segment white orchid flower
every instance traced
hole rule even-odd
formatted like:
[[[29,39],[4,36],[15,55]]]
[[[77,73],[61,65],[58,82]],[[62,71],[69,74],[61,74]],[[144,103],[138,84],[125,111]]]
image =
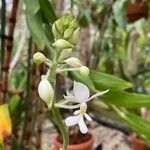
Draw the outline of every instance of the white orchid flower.
[[[81,83],[74,81],[73,94],[73,95],[67,91],[67,95],[65,97],[64,95],[65,101],[55,104],[56,107],[68,109],[75,109],[80,107],[81,103],[85,102],[85,103],[91,100],[96,97],[100,96],[108,92],[110,90],[104,90],[106,91],[99,92],[90,97],[90,92],[87,86],[82,83]],[[67,103],[70,103],[68,102],[78,103],[75,105],[67,105]]]
[[[85,117],[88,121],[92,121],[92,119],[86,112],[87,108],[87,104],[84,102],[83,101],[80,105],[80,110],[76,110],[74,113],[74,116],[71,116],[65,119],[65,124],[68,126],[73,126],[77,124],[78,124],[79,128],[81,132],[81,133],[86,134],[88,131],[88,129],[85,123],[84,118]]]

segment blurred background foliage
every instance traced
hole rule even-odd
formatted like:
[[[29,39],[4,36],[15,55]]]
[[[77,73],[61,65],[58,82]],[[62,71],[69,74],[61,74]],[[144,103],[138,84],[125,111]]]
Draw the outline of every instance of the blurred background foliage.
[[[13,125],[12,147],[16,150],[21,148],[28,149],[36,147],[36,149],[41,149],[41,142],[42,126],[46,117],[50,117],[45,106],[39,99],[37,92],[37,88],[41,75],[46,72],[46,66],[42,65],[36,67],[33,63],[32,58],[34,52],[39,51],[45,54],[48,58],[52,59],[54,53],[50,44],[54,39],[51,29],[54,21],[66,12],[77,17],[80,27],[80,38],[77,46],[72,55],[78,56],[84,65],[90,67],[90,76],[85,78],[74,72],[70,72],[68,75],[70,79],[80,81],[84,83],[94,92],[107,89],[110,89],[110,92],[99,100],[93,102],[90,109],[92,113],[99,117],[104,115],[98,109],[109,109],[104,107],[103,102],[118,114],[122,118],[126,125],[135,131],[139,136],[144,138],[148,145],[150,145],[149,136],[150,138],[150,122],[145,119],[150,119],[147,114],[150,104],[150,32],[149,1],[136,1],[136,3],[144,3],[144,13],[142,17],[136,18],[128,12],[130,4],[134,4],[135,2],[126,0],[66,0],[26,0],[22,1],[14,0],[2,0],[0,4],[1,8],[0,17],[1,28],[0,59],[1,60],[0,67],[0,103],[9,103],[10,113]],[[58,75],[57,82],[57,98],[61,99],[65,89],[63,89],[70,86],[70,80],[62,75]],[[32,137],[37,137],[32,141]],[[112,115],[109,115],[110,120]]]

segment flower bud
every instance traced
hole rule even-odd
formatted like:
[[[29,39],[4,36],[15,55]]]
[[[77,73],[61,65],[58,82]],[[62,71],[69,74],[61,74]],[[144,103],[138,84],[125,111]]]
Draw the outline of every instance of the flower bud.
[[[36,64],[41,64],[43,62],[45,62],[43,61],[47,58],[40,52],[38,52],[34,54],[33,59]]]
[[[61,37],[61,33],[59,32],[57,28],[57,27],[55,22],[52,26],[52,32],[55,38],[60,38]]]
[[[80,28],[78,27],[73,33],[68,40],[70,43],[75,44],[76,44],[77,40],[78,42],[80,32]]]
[[[53,102],[54,92],[54,91],[50,83],[46,78],[45,76],[42,76],[42,79],[39,84],[38,88],[38,92],[41,99],[47,104],[50,109]]]
[[[68,58],[68,56],[69,58],[72,52],[72,49],[64,49],[61,53],[60,58],[59,56],[59,61],[61,61]]]
[[[65,27],[66,25],[67,29],[70,25],[74,24],[73,20],[74,22],[74,17],[70,15],[66,14],[63,16],[63,23]]]
[[[63,30],[63,19],[61,18],[55,21],[55,26],[58,32],[61,33]]]
[[[82,65],[79,59],[75,57],[71,57],[63,61],[66,63],[66,64],[74,68],[77,68],[82,66]]]
[[[75,46],[73,45],[67,41],[63,39],[59,39],[53,43],[52,46],[58,49],[62,50],[63,49],[67,49],[72,48]]]
[[[64,36],[62,36],[66,39],[68,39],[73,33],[75,29],[73,26],[71,26],[64,32]]]
[[[81,75],[86,76],[90,75],[89,74],[89,68],[85,66],[81,66],[79,71]]]

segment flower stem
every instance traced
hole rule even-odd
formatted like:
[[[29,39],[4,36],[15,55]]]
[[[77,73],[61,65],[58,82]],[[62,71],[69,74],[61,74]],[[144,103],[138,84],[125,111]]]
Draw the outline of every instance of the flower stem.
[[[54,117],[55,120],[58,126],[61,133],[62,133],[63,139],[63,150],[67,150],[67,146],[69,142],[68,134],[66,130],[63,121],[62,123],[62,119],[58,108],[54,106],[56,105],[54,105],[55,103],[55,99],[54,97],[53,103],[51,109],[53,113]],[[56,54],[53,61],[51,68],[48,75],[48,79],[51,84],[52,84],[53,88],[54,90],[55,88],[56,80],[56,76],[57,72],[56,72],[58,64],[58,59],[60,55],[61,51],[57,51],[56,49]]]

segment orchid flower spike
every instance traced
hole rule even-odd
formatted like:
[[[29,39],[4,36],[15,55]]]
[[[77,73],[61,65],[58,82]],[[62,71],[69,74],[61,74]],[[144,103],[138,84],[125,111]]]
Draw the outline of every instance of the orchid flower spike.
[[[85,123],[84,118],[85,117],[88,121],[92,121],[92,119],[86,112],[87,108],[87,104],[84,102],[82,102],[80,106],[80,110],[76,110],[74,113],[74,116],[71,116],[65,119],[65,124],[68,126],[73,126],[77,124],[78,124],[79,128],[79,130],[82,132],[80,133],[86,134],[88,131],[88,129]]]
[[[73,94],[73,95],[70,93],[68,91],[66,96],[64,96],[65,100],[65,101],[58,103],[55,104],[56,107],[68,109],[75,109],[80,107],[81,103],[85,102],[85,103],[95,98],[96,97],[100,96],[108,92],[110,90],[104,90],[106,91],[99,92],[90,97],[90,92],[87,86],[82,83],[74,81]],[[75,105],[67,105],[67,103],[70,103],[68,102],[78,103]]]

